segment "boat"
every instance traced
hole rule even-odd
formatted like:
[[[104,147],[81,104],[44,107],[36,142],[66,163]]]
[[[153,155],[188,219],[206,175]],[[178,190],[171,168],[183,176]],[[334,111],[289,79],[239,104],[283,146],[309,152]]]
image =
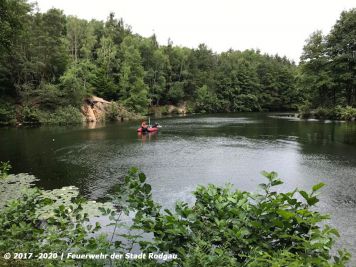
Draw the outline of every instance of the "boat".
[[[160,129],[157,127],[150,127],[146,129],[148,130],[146,131],[151,132],[156,132]],[[137,129],[137,132],[142,132],[142,127],[141,127]]]

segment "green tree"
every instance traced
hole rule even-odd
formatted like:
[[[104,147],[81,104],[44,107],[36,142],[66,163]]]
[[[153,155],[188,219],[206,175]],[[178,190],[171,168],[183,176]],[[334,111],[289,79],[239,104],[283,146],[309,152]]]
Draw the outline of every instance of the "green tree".
[[[325,39],[320,30],[311,35],[303,49],[303,53],[301,57],[300,68],[301,74],[299,78],[299,85],[305,100],[311,102],[313,106],[334,105],[336,104],[336,92],[331,73],[330,64],[330,60],[326,53],[326,44]]]
[[[97,58],[98,68],[96,76],[95,85],[95,93],[99,95],[109,99],[113,99],[117,100],[119,96],[119,88],[115,81],[115,72],[117,64],[117,50],[118,50],[113,41],[110,37],[103,36],[100,41],[100,48],[97,49]]]
[[[260,110],[260,106],[258,101],[259,83],[255,66],[249,61],[243,58],[242,52],[231,51],[222,53],[219,59],[217,73],[217,92],[218,98],[223,102],[222,107],[224,111],[247,111]]]
[[[26,0],[4,0],[0,2],[0,53],[5,53],[10,51],[14,43],[18,40],[18,36],[24,29],[24,24],[26,23],[26,19],[24,19],[32,9],[30,5],[28,4]]]
[[[120,67],[120,72],[119,74],[120,80],[119,84],[120,88],[120,100],[125,106],[134,111],[142,113],[146,111],[149,102],[148,95],[148,86],[144,82],[144,69],[142,65],[142,61],[135,37],[127,36],[123,41],[120,47],[120,52],[122,55],[122,61]]]
[[[341,102],[345,105],[356,105],[356,32],[356,8],[342,12],[340,18],[333,27],[327,38],[327,54],[330,58],[332,75],[334,81],[341,92],[340,93]]]
[[[65,98],[69,101],[67,103],[75,106],[79,106],[82,102],[84,98],[92,93],[93,89],[93,84],[96,77],[96,66],[86,59],[77,63],[73,63],[67,70],[60,79],[60,85],[63,91]]]
[[[94,33],[94,23],[89,23],[85,20],[76,18],[78,17],[69,16],[67,19],[67,37],[70,53],[72,58],[76,63],[80,59],[93,59],[93,54],[94,48],[97,42],[96,37]]]

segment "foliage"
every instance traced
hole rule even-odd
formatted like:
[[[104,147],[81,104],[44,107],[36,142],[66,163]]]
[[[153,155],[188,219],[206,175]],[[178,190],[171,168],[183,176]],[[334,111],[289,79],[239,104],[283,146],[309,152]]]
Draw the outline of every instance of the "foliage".
[[[1,198],[0,205],[0,210],[4,207],[5,207],[7,202],[10,200],[17,199],[21,197],[23,193],[23,191],[28,189],[28,188],[32,187],[35,181],[38,181],[35,176],[27,174],[19,174],[15,175],[11,174],[7,174],[6,179],[0,179],[0,194]],[[11,166],[10,164],[5,167],[7,168],[6,172],[10,171]]]
[[[311,209],[318,202],[317,191],[325,185],[320,183],[312,187],[311,193],[301,190],[278,194],[273,188],[282,183],[275,172],[262,172],[268,181],[260,185],[263,193],[250,193],[233,189],[231,185],[220,187],[213,185],[199,186],[194,193],[196,199],[193,205],[182,202],[177,203],[174,210],[164,209],[152,199],[151,187],[146,181],[146,176],[133,167],[111,198],[111,203],[90,203],[78,196],[78,190],[74,187],[45,191],[34,188],[24,190],[17,200],[8,201],[0,211],[0,252],[15,251],[30,251],[34,253],[46,251],[81,253],[101,253],[105,254],[130,252],[137,245],[145,253],[151,252],[176,253],[179,258],[160,263],[164,266],[328,266],[345,266],[350,256],[346,251],[339,251],[339,255],[333,258],[330,251],[338,234],[336,230],[326,225],[322,227],[321,223],[329,217]],[[100,214],[109,219],[112,232],[107,236],[102,235],[100,223],[94,222],[93,217]],[[157,266],[160,262],[149,260],[127,262],[123,261],[111,262],[120,266]],[[97,261],[82,260],[81,264],[93,266],[101,266],[111,263],[107,260]],[[66,266],[76,264],[72,259],[51,261],[57,266]],[[25,262],[31,266],[41,265],[40,260],[33,259]],[[10,264],[17,265],[14,259]],[[303,200],[296,196],[297,192]]]
[[[338,105],[335,109],[336,117],[339,119],[348,121],[355,120],[356,120],[356,108],[350,107],[352,106],[347,106],[343,108],[339,106]]]
[[[23,17],[26,13],[30,11],[30,5],[26,1],[22,0],[18,1],[19,0],[5,0],[0,2],[0,15],[1,19],[0,30],[0,53],[6,50],[10,50],[13,43],[12,42],[17,38],[17,34],[22,30],[24,25]]]
[[[350,106],[343,107],[339,105],[335,107],[319,107],[313,110],[311,107],[311,102],[307,102],[303,105],[299,106],[299,113],[301,118],[309,118],[311,117],[319,119],[326,119],[339,120],[352,121],[356,120],[356,108],[354,108]]]
[[[41,120],[41,114],[40,110],[34,107],[24,106],[23,108],[22,106],[19,112],[20,121],[24,124],[28,124],[31,125],[31,124],[35,125],[35,124],[39,125]]]
[[[219,103],[216,94],[210,91],[206,85],[201,86],[203,87],[198,88],[196,95],[195,107],[195,111],[198,112],[202,113],[207,112],[213,112],[216,110],[217,106]]]
[[[174,103],[178,103],[179,101],[180,100],[184,98],[184,90],[183,85],[185,85],[181,82],[176,82],[170,87],[167,93],[167,97],[170,101]]]
[[[5,103],[1,101],[0,104],[0,125],[12,125],[16,124],[16,111],[13,105],[10,104],[5,102]]]
[[[148,88],[144,81],[144,70],[141,64],[141,56],[139,51],[137,47],[137,39],[130,37],[126,37],[123,41],[120,47],[122,51],[122,62],[119,76],[120,78],[120,90],[121,102],[132,111],[142,113],[146,113],[149,101],[148,98]]]
[[[355,30],[356,26],[356,8],[351,10],[342,12],[340,17],[331,30],[329,34],[324,35],[319,31],[314,32],[306,42],[301,59],[300,68],[300,74],[298,77],[298,87],[302,94],[304,99],[310,101],[314,108],[323,107],[334,108],[339,105],[344,107],[356,105],[355,77],[356,73],[356,55],[355,38],[356,34]]]
[[[84,98],[88,96],[93,90],[92,84],[95,78],[96,66],[89,61],[85,60],[77,63],[72,64],[60,78],[60,85],[68,102],[67,104],[70,104],[74,106],[80,106]]]
[[[132,33],[130,27],[112,13],[105,22],[93,20],[89,21],[71,16],[66,16],[59,9],[51,9],[44,13],[36,12],[24,1],[18,2],[19,14],[12,12],[16,1],[6,0],[4,4],[8,10],[4,31],[9,23],[16,22],[16,36],[11,36],[11,50],[0,55],[0,96],[6,96],[19,102],[30,109],[32,116],[31,120],[35,121],[35,109],[52,112],[60,107],[70,105],[77,107],[81,105],[84,98],[93,93],[110,101],[118,101],[130,111],[143,114],[147,112],[149,105],[168,105],[186,102],[194,103],[197,97],[197,103],[191,106],[191,111],[199,112],[253,111],[283,109],[294,109],[298,99],[294,84],[295,64],[286,59],[276,56],[262,55],[259,51],[247,50],[242,52],[230,50],[217,55],[203,43],[194,49],[176,46],[170,41],[165,45],[159,45],[155,35],[147,38]],[[8,47],[8,43],[0,41],[4,47]]]
[[[48,124],[63,125],[78,124],[82,122],[83,122],[83,117],[81,113],[78,108],[71,106],[66,106],[64,107],[60,107],[56,110],[53,112],[40,112],[40,118],[39,120],[40,124]]]
[[[271,111],[295,110],[309,101],[311,109],[356,106],[355,76],[356,66],[355,34],[356,16],[355,9],[344,11],[329,33],[325,36],[319,31],[314,32],[306,42],[299,66],[285,57],[263,54],[258,50],[235,51],[231,49],[221,53],[215,53],[204,43],[192,49],[186,47],[174,46],[171,40],[165,45],[158,44],[156,36],[144,37],[132,33],[130,27],[111,13],[105,22],[94,20],[89,21],[71,16],[65,16],[61,10],[51,9],[44,13],[34,12],[33,6],[24,1],[5,0],[1,4],[2,20],[0,34],[0,95],[6,102],[15,103],[28,107],[31,111],[26,113],[30,120],[36,121],[35,109],[51,112],[63,106],[71,105],[79,108],[84,98],[93,93],[110,101],[118,101],[131,112],[146,114],[149,106],[177,105],[188,102],[192,103],[190,111],[201,112]],[[12,113],[8,108],[0,108],[0,117],[6,117],[6,123],[13,122]],[[344,118],[351,120],[350,115],[345,114]],[[322,109],[317,114],[324,116]],[[20,115],[15,119],[23,119]],[[337,114],[330,114],[336,118]]]
[[[47,124],[58,125],[62,125],[77,124],[83,122],[83,117],[79,109],[75,107],[71,106],[67,106],[59,107],[55,110],[52,111],[42,110],[38,108],[25,106],[20,111],[20,120],[23,124],[32,125],[43,125]]]
[[[9,172],[10,169],[12,168],[9,162],[8,161],[6,162],[2,162],[1,160],[0,165],[0,179],[2,179],[8,176]]]
[[[280,263],[275,266],[344,266],[349,257],[348,253],[340,251],[340,256],[331,260],[330,250],[338,233],[336,230],[327,226],[321,228],[320,223],[329,218],[311,209],[318,201],[316,192],[325,185],[321,183],[315,185],[310,193],[300,190],[284,193],[278,193],[274,191],[274,187],[283,183],[274,172],[262,172],[269,182],[260,185],[264,192],[263,194],[255,194],[233,190],[232,186],[220,187],[212,185],[205,187],[199,186],[194,193],[196,200],[193,206],[178,201],[174,211],[163,209],[152,200],[151,188],[149,184],[145,183],[146,176],[133,168],[125,179],[125,183],[116,196],[115,206],[119,203],[128,203],[127,207],[121,204],[124,212],[134,211],[135,215],[130,229],[143,230],[154,235],[153,242],[140,242],[143,251],[159,250],[178,254],[177,265],[190,266],[197,266],[218,264],[222,266],[268,266],[272,263]],[[305,202],[299,200],[295,193],[300,193]]]
[[[113,102],[107,107],[106,112],[106,119],[108,119],[110,121],[116,121],[120,115],[120,108],[118,103],[114,102]]]
[[[107,241],[100,235],[94,238],[92,234],[99,231],[100,226],[88,224],[89,219],[88,213],[83,212],[83,208],[84,200],[76,196],[72,197],[67,205],[61,205],[55,207],[56,202],[60,200],[58,196],[54,200],[42,194],[42,191],[35,189],[28,189],[19,199],[8,202],[6,207],[1,210],[0,225],[0,251],[4,253],[7,251],[20,252],[24,251],[33,253],[39,255],[39,253],[55,251],[59,253],[69,251],[79,253],[99,253],[105,250],[109,245]],[[64,258],[63,262],[58,259],[53,262],[58,266],[67,266],[75,264],[74,260]],[[43,209],[50,207],[51,211],[50,215],[45,220],[41,220],[38,212]],[[29,266],[39,266],[43,264],[43,260],[37,259],[32,259],[23,263]],[[12,259],[5,263],[15,266],[22,261]],[[98,262],[95,266],[102,266]]]

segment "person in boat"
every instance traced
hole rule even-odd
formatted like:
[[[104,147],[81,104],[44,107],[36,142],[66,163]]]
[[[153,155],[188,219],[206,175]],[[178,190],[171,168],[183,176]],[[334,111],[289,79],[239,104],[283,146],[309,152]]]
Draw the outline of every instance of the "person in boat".
[[[157,123],[154,123],[152,126],[147,124],[147,122],[146,121],[142,121],[141,126],[141,132],[144,133],[150,132],[149,128],[150,129],[154,128],[158,128],[161,126]]]
[[[149,127],[147,123],[145,122],[147,121],[143,121],[141,124],[141,128],[143,133],[148,132],[148,127]]]

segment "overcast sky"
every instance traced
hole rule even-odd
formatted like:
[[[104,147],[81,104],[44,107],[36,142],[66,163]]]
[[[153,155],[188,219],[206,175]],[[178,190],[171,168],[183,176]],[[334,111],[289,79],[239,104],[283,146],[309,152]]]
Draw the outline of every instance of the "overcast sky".
[[[284,55],[298,62],[305,41],[312,32],[319,29],[328,34],[331,27],[336,21],[342,11],[356,7],[356,0],[223,0],[93,0],[37,0],[40,10],[45,11],[52,7],[60,8],[68,15],[75,15],[79,18],[105,20],[110,12],[114,12],[118,17],[122,17],[127,24],[131,25],[134,32],[144,36],[149,36],[156,33],[159,43],[166,44],[169,37],[174,44],[190,47],[197,47],[199,43],[205,43],[213,50],[217,52],[225,51],[229,49],[242,50],[251,48],[258,49],[265,53]]]

